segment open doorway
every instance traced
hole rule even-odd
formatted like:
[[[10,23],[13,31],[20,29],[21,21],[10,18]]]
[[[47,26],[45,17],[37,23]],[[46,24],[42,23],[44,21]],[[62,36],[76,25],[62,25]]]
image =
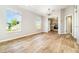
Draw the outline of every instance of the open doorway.
[[[53,18],[55,17],[51,18],[48,19],[49,27],[49,31],[58,32],[58,17]]]
[[[66,19],[66,33],[68,34],[72,34],[72,16],[67,16]]]

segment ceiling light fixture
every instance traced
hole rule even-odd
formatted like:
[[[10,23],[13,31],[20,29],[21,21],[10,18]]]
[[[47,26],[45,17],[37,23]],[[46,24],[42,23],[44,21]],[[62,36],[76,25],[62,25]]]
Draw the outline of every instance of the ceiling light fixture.
[[[49,7],[48,9],[48,16],[52,15],[51,14],[51,11]]]
[[[53,10],[49,8],[48,9],[48,17],[50,18],[54,11],[55,10]]]

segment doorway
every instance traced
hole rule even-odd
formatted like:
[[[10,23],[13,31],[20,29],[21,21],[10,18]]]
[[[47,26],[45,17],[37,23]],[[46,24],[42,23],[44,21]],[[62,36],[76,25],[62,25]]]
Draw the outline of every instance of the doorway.
[[[47,27],[49,27],[49,31],[58,32],[58,17],[52,17],[54,18],[49,18],[48,21],[49,26]]]
[[[72,16],[67,16],[66,19],[66,33],[68,34],[72,34]]]

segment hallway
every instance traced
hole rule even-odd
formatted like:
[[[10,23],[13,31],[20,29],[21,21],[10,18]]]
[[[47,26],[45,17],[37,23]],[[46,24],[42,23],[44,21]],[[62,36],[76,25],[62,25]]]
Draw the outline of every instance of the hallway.
[[[55,52],[53,53],[58,52],[63,53],[72,52],[70,53],[75,52],[79,52],[79,46],[76,42],[71,35],[59,35],[55,32],[50,32],[48,33],[43,33],[39,34],[26,37],[25,37],[18,39],[13,40],[1,43],[0,44],[0,52],[8,53],[6,52],[11,53],[31,53],[31,52],[35,53],[39,52],[37,53],[50,53]]]

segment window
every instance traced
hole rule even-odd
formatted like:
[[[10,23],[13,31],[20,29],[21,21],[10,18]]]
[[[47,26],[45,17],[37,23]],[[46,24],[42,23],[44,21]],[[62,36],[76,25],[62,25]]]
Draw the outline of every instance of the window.
[[[36,27],[37,29],[41,29],[41,21],[42,20],[38,19],[36,21]]]
[[[6,12],[7,25],[7,31],[10,32],[14,32],[21,31],[21,22],[22,18],[20,13],[16,11],[8,9]]]

